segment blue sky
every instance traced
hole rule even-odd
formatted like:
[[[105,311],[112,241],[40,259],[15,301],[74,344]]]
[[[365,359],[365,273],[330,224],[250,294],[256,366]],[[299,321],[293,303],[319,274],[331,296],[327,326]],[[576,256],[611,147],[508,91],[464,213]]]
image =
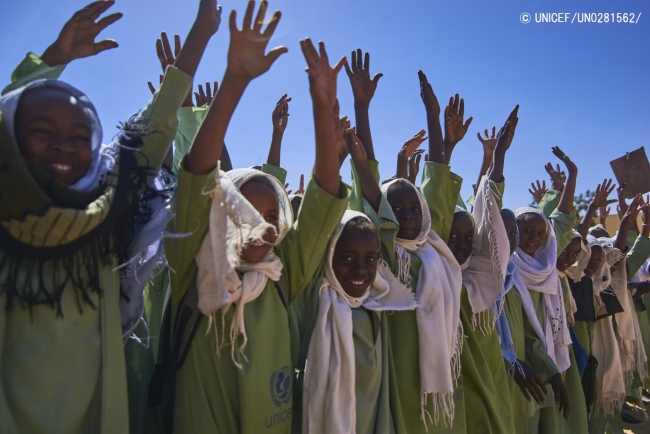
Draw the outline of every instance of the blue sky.
[[[578,192],[593,188],[605,177],[613,176],[608,161],[647,144],[650,115],[650,5],[644,1],[512,0],[440,1],[332,0],[271,0],[270,9],[282,9],[283,17],[270,46],[286,45],[289,49],[266,74],[248,87],[225,138],[236,168],[265,162],[272,129],[270,114],[278,98],[286,92],[291,96],[290,119],[283,143],[282,164],[289,172],[288,180],[295,189],[300,174],[311,170],[314,152],[313,125],[305,64],[297,41],[305,36],[325,41],[332,60],[358,47],[372,53],[371,73],[384,73],[370,109],[373,136],[383,178],[393,174],[397,152],[405,140],[427,125],[415,71],[424,69],[442,105],[456,91],[466,100],[466,115],[475,117],[469,131],[452,156],[452,170],[464,177],[463,198],[468,198],[483,154],[475,133],[493,125],[500,126],[516,103],[521,104],[519,128],[506,162],[506,206],[513,208],[529,204],[528,186],[534,179],[548,179],[542,165],[554,159],[550,147],[558,145],[579,165]],[[71,64],[61,77],[87,93],[99,109],[107,141],[117,132],[115,125],[145,105],[150,95],[146,82],[156,80],[160,71],[154,44],[161,30],[184,39],[194,19],[199,1],[187,0],[118,0],[112,10],[124,12],[124,17],[100,36],[118,40],[120,48]],[[0,34],[0,77],[6,81],[28,50],[40,54],[55,39],[63,23],[87,1],[69,0],[25,0],[4,5]],[[519,15],[526,12],[614,12],[642,12],[638,24],[522,24]],[[222,80],[229,37],[226,19],[210,44],[196,77],[198,82]],[[347,77],[342,70],[339,81],[341,112],[353,118],[352,95]],[[234,0],[223,4],[225,14],[236,7],[240,24],[246,1]],[[344,179],[350,179],[347,163],[342,172]]]

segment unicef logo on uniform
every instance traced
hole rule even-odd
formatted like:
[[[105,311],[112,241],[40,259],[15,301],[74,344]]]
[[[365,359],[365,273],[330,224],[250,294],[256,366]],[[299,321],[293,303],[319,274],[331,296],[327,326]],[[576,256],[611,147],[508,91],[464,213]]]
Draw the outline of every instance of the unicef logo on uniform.
[[[274,371],[270,379],[270,385],[269,383],[271,397],[276,407],[289,403],[292,394],[291,379],[291,370],[287,365],[278,370]]]

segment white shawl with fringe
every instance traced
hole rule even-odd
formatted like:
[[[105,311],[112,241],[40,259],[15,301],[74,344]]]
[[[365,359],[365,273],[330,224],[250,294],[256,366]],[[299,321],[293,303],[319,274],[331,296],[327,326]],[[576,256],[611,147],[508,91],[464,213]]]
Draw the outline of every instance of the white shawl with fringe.
[[[335,247],[347,222],[354,218],[360,217],[369,220],[363,213],[347,210],[332,237],[326,259],[325,274],[319,289],[320,302],[318,315],[309,345],[303,393],[303,416],[302,425],[304,433],[317,434],[333,433],[354,434],[356,429],[355,372],[355,355],[353,333],[352,309],[361,307],[373,311],[389,311],[412,310],[417,307],[413,294],[393,273],[384,261],[379,262],[376,276],[372,284],[361,297],[355,298],[347,294],[342,288],[332,269],[332,261]]]

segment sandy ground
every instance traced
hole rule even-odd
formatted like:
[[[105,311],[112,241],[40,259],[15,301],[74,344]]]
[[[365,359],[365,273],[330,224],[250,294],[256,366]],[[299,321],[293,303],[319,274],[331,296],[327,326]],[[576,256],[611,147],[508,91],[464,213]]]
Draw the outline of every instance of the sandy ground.
[[[623,424],[624,432],[627,434],[650,434],[650,417],[648,421],[647,419],[643,424],[633,425]],[[631,415],[639,419],[643,420],[644,418],[643,414],[639,406],[630,403],[631,407],[636,410],[630,413]],[[650,405],[646,405],[645,408],[650,416]]]

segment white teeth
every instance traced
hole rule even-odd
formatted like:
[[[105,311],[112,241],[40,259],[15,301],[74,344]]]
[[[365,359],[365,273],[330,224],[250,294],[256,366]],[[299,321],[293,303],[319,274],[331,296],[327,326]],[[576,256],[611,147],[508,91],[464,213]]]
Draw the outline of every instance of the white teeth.
[[[62,164],[53,163],[53,164],[49,165],[53,168],[60,171],[69,171],[72,169],[72,165]]]
[[[351,283],[356,286],[360,286],[360,285],[364,284],[365,280],[350,280],[350,284]]]
[[[250,245],[256,247],[260,247],[264,245],[265,243],[262,241],[253,241],[255,242],[250,242]]]

